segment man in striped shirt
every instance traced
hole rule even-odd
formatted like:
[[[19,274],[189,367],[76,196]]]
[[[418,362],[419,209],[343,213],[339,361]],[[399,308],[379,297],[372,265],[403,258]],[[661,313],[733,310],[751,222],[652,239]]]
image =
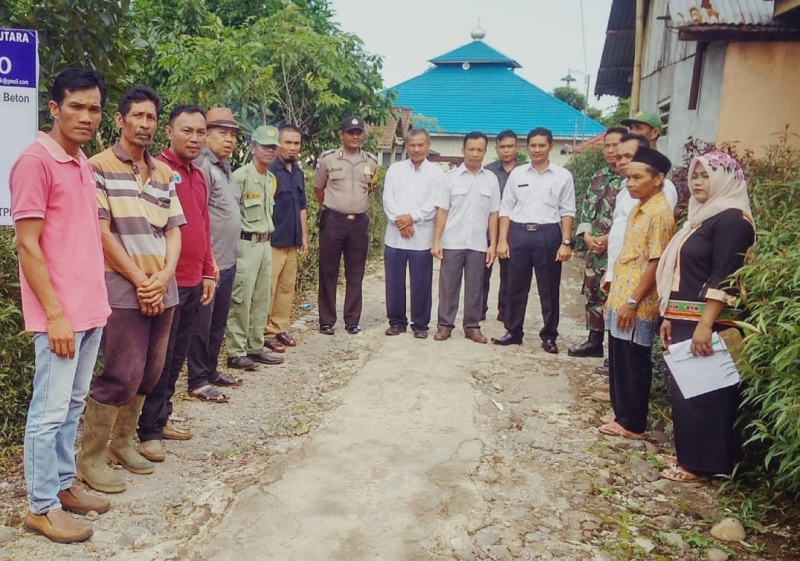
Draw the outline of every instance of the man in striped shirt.
[[[77,469],[78,477],[94,489],[109,493],[125,491],[124,481],[106,464],[106,456],[135,474],[146,474],[154,471],[154,466],[137,452],[132,439],[145,397],[154,387],[163,369],[174,308],[178,302],[178,291],[174,276],[181,247],[180,227],[186,223],[173,180],[174,174],[168,165],[154,159],[147,151],[156,131],[161,108],[160,96],[149,87],[134,86],[123,95],[115,118],[122,138],[113,146],[90,159],[96,174],[98,208],[106,268],[106,284],[112,312],[106,328],[103,350],[103,370],[94,382],[86,407],[81,450]]]

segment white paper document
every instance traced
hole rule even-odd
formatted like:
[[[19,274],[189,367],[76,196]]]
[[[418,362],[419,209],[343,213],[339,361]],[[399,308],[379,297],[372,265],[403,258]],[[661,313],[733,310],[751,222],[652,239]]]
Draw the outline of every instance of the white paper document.
[[[739,373],[723,339],[717,333],[713,333],[711,342],[715,353],[710,356],[694,356],[691,352],[692,339],[668,346],[670,351],[663,356],[684,398],[688,399],[723,388],[738,384],[741,378]]]

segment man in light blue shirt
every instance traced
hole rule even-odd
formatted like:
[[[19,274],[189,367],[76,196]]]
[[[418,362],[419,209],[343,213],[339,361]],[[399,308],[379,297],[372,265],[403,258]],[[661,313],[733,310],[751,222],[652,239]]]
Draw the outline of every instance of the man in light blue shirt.
[[[498,233],[498,213],[500,205],[500,190],[496,175],[482,166],[488,144],[488,136],[479,132],[470,132],[464,138],[463,144],[464,164],[446,174],[437,191],[436,200],[437,212],[432,249],[433,256],[441,260],[439,283],[439,302],[437,330],[433,340],[442,341],[450,338],[458,308],[462,277],[465,285],[463,328],[467,338],[479,343],[486,343],[487,339],[481,332],[479,323],[482,310],[484,273],[485,268],[491,266],[495,258]],[[486,239],[487,229],[489,234],[489,244]]]

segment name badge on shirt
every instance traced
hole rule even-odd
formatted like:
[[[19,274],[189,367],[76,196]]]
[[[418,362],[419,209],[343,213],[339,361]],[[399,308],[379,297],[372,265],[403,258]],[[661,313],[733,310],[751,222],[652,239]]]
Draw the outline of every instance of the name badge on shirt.
[[[522,188],[529,187],[529,184],[525,183],[527,184],[521,184],[517,185],[518,188]]]
[[[370,166],[365,166],[364,170],[364,174],[369,176],[370,174],[371,176],[371,170]]]
[[[257,192],[253,193],[248,193],[244,195],[244,199],[248,200],[252,199],[256,199],[261,197],[261,194]]]

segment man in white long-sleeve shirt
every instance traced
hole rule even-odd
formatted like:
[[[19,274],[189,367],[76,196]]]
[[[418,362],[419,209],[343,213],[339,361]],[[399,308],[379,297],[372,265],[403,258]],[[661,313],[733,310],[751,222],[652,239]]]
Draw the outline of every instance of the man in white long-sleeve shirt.
[[[415,338],[427,338],[432,304],[432,289],[433,257],[430,251],[433,242],[436,186],[444,175],[443,169],[425,159],[431,146],[428,130],[417,128],[408,132],[405,142],[408,159],[389,166],[385,180],[383,198],[383,207],[388,220],[385,238],[385,258],[386,304],[389,326],[385,334],[391,336],[406,332],[408,324],[406,312],[406,272],[410,275],[411,326]]]

